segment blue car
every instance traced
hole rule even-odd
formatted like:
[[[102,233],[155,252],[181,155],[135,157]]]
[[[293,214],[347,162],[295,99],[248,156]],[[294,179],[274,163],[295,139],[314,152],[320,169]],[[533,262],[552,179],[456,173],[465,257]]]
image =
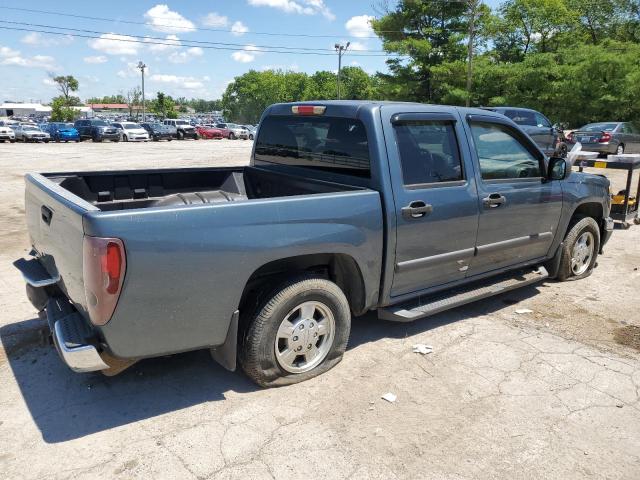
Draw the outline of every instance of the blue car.
[[[56,142],[66,142],[71,141],[80,142],[80,136],[78,131],[72,123],[53,122],[47,125],[46,130],[50,135],[52,140]]]

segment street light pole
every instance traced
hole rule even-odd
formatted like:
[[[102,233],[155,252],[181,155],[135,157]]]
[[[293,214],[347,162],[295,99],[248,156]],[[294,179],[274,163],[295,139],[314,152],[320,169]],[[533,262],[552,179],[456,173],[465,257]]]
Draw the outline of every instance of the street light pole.
[[[139,61],[137,68],[141,70],[142,82],[142,101],[143,113],[142,118],[144,123],[146,120],[146,114],[145,95],[144,74],[146,66],[142,61]]]
[[[335,46],[336,51],[338,54],[339,61],[338,65],[337,84],[337,99],[339,100],[341,97],[340,83],[341,81],[341,74],[342,56],[347,50],[350,45],[350,42],[347,42],[346,45],[336,43]]]

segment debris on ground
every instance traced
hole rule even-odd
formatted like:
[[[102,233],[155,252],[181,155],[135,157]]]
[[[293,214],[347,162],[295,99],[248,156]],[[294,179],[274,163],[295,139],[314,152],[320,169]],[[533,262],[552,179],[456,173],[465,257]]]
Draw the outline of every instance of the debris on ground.
[[[417,344],[413,346],[413,353],[418,353],[424,355],[428,354],[433,352],[433,347],[425,344]]]
[[[640,326],[632,325],[626,325],[626,326],[618,328],[614,332],[614,339],[618,344],[625,345],[640,351]]]
[[[393,403],[396,401],[397,397],[396,395],[390,392],[387,393],[381,396],[381,398],[391,403]]]
[[[526,314],[533,313],[533,310],[525,308],[521,308],[523,309],[516,309],[515,312],[517,314]]]

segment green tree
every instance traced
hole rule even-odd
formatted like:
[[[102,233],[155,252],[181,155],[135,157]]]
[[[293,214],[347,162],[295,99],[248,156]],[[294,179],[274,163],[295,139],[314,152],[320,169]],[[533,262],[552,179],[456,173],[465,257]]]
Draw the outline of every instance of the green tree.
[[[156,98],[150,102],[150,110],[161,118],[176,118],[177,114],[175,110],[175,103],[173,99],[169,96],[161,92],[158,92]]]
[[[67,105],[67,100],[62,96],[58,96],[53,99],[51,106],[52,109],[51,114],[51,121],[58,122],[71,122],[77,117],[79,112],[70,106]]]
[[[137,121],[139,114],[139,109],[137,109],[141,104],[142,91],[139,87],[135,87],[128,91],[125,98],[125,102],[127,105],[129,112],[129,116],[131,119],[134,115],[134,109],[135,111],[135,117]]]
[[[79,87],[79,82],[72,75],[62,76],[63,75],[58,76],[50,75],[52,80],[56,85],[56,86],[61,93],[64,100],[66,106],[76,105],[80,103],[79,98],[71,95],[72,92],[76,92]]]

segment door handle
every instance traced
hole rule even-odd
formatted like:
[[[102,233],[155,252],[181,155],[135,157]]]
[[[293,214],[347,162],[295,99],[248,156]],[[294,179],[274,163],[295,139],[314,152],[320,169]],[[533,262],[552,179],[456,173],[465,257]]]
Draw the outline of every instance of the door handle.
[[[483,205],[487,208],[496,208],[506,203],[506,198],[502,195],[497,193],[493,193],[483,199]]]
[[[422,201],[413,201],[407,206],[402,208],[401,211],[403,218],[408,219],[415,219],[423,217],[429,214],[433,211],[433,206]]]

